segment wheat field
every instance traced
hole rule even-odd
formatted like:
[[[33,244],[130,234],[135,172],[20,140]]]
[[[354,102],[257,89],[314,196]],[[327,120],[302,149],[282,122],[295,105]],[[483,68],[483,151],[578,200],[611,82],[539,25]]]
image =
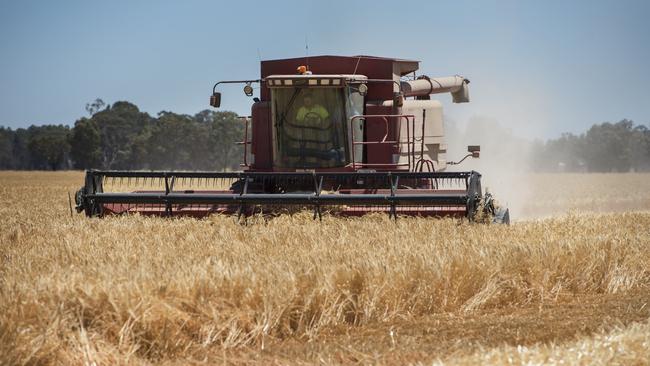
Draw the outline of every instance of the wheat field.
[[[69,213],[67,194],[78,188],[84,178],[81,172],[1,172],[0,181],[0,364],[88,364],[393,364],[650,364],[650,174],[530,175],[527,195],[537,199],[518,203],[513,218],[523,217],[510,226],[475,224],[449,219],[401,218],[395,222],[382,215],[353,219],[326,216],[320,224],[308,212],[268,219],[251,218],[245,226],[228,217],[214,216],[204,219],[167,219],[132,216],[91,219]]]

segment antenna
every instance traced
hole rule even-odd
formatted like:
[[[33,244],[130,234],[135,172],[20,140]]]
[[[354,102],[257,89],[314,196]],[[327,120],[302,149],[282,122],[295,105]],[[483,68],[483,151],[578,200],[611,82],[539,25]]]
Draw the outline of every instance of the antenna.
[[[355,66],[355,68],[353,72],[353,75],[356,75],[356,72],[358,67],[361,60],[361,56],[359,56]]]
[[[306,59],[306,63],[307,71],[310,71],[309,64],[309,56],[308,39],[306,35],[305,37],[305,45]]]
[[[258,46],[257,51],[258,58],[260,62],[262,61],[261,54],[259,47]]]

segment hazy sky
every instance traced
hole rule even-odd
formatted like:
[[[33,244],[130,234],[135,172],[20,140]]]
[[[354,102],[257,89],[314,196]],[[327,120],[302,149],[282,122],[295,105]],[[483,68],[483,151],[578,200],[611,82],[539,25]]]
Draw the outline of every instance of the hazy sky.
[[[207,108],[213,82],[224,79],[255,78],[259,77],[259,57],[266,59],[304,56],[307,38],[310,55],[327,54],[350,55],[363,54],[421,60],[420,72],[433,76],[463,75],[470,79],[471,104],[451,104],[449,96],[441,96],[448,119],[463,126],[473,115],[495,119],[523,137],[554,137],[565,131],[581,132],[593,123],[626,119],[650,125],[650,1],[433,1],[411,2],[381,1],[260,2],[246,1],[55,1],[3,0],[0,5],[0,125],[15,127],[54,123],[71,124],[85,114],[84,105],[98,97],[109,103],[127,99],[153,115],[162,110],[192,114]],[[224,88],[223,108],[249,115],[251,100],[243,95],[240,86]]]

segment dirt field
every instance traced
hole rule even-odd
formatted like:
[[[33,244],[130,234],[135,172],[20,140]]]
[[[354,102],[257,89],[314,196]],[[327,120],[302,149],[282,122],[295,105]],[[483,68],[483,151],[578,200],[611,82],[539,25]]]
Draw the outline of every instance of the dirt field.
[[[325,217],[322,223],[311,221],[311,212],[268,220],[254,219],[246,226],[236,224],[232,218],[214,217],[205,220],[132,217],[89,219],[77,214],[70,218],[67,195],[83,183],[80,172],[52,173],[1,172],[0,177],[0,364],[351,364],[538,364],[542,363],[593,364],[650,364],[650,174],[590,175],[531,175],[527,195],[536,199],[527,203],[518,200],[512,215],[520,220],[510,226],[468,224],[457,220],[401,219],[395,223],[383,215],[352,219]]]

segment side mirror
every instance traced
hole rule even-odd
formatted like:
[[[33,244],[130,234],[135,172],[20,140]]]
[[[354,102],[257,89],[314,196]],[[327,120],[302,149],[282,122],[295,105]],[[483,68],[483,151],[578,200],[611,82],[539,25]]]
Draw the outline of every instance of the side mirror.
[[[210,105],[215,108],[219,108],[220,107],[221,99],[221,93],[219,92],[214,92],[210,98]]]
[[[480,154],[480,145],[469,145],[468,148],[468,152],[472,154],[470,155],[474,158],[479,158]]]

